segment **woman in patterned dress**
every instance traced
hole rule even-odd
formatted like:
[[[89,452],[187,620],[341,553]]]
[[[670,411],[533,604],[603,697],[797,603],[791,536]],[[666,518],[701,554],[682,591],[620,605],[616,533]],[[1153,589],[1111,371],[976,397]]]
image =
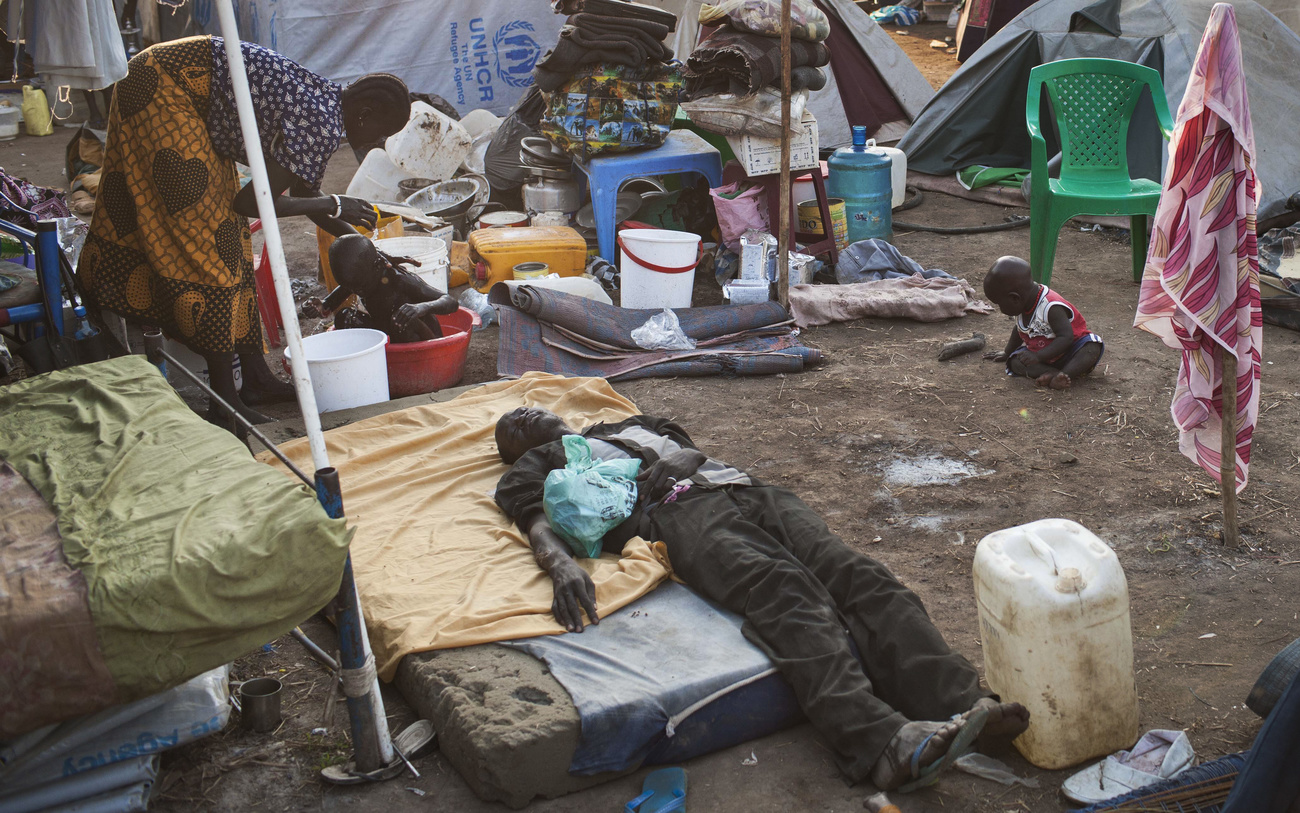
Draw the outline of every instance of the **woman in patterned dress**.
[[[78,285],[87,301],[138,323],[158,327],[205,358],[214,391],[254,423],[268,420],[247,405],[291,398],[293,388],[277,379],[266,366],[256,303],[248,217],[258,216],[253,185],[240,188],[234,162],[247,162],[222,38],[194,37],[152,46],[130,60],[128,76],[117,84],[110,113],[102,178],[89,236],[78,267]],[[400,78],[372,73],[343,88],[263,46],[241,43],[277,216],[305,216],[336,237],[356,231],[352,226],[373,227],[376,217],[369,203],[359,198],[322,195],[320,187],[327,162],[345,137],[360,155],[403,127],[409,118],[409,93]],[[236,392],[231,366],[238,353],[244,377],[243,393]],[[225,424],[227,419],[209,407],[209,418]]]

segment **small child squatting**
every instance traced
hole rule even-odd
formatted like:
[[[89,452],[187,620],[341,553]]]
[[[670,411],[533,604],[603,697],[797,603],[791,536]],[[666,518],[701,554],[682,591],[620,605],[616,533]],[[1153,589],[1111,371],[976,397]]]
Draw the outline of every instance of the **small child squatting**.
[[[1048,287],[1033,281],[1029,264],[1019,257],[1004,256],[995,261],[984,281],[984,293],[1004,314],[1015,318],[1011,335],[1004,351],[985,353],[984,359],[1006,362],[1007,374],[1033,378],[1039,386],[1060,390],[1069,388],[1074,380],[1091,372],[1102,357],[1104,345],[1100,336],[1090,331],[1082,314],[1066,300]]]
[[[370,328],[385,331],[394,343],[406,343],[438,338],[444,335],[435,315],[455,312],[459,306],[453,297],[427,284],[422,278],[401,268],[402,263],[414,264],[409,258],[388,256],[377,250],[369,239],[359,234],[339,237],[329,248],[330,266],[339,285],[321,304],[313,303],[320,317],[327,317],[337,309],[354,293],[360,297],[365,310],[344,307],[335,314],[335,329]]]

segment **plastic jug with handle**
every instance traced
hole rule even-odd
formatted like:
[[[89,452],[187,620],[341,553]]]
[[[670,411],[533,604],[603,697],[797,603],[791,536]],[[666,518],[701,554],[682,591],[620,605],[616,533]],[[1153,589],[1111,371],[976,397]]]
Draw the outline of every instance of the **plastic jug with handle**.
[[[853,146],[839,148],[828,160],[829,179],[827,185],[827,196],[844,200],[847,223],[847,239],[849,244],[873,238],[892,240],[892,198],[891,157],[868,150],[865,127],[854,126],[852,130]]]
[[[1133,668],[1133,653],[1127,583],[1114,551],[1077,522],[1061,519],[1046,519],[988,534],[978,545],[973,568],[987,683],[1006,702],[1020,702],[1032,712],[1029,728],[1014,741],[1025,758],[1042,769],[1060,769],[1131,746],[1138,737],[1138,707]]]

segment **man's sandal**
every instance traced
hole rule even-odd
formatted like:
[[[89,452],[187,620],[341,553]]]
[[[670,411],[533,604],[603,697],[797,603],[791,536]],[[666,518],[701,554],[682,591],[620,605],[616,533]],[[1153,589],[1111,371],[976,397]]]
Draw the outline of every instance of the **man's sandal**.
[[[678,811],[685,813],[685,799],[687,783],[687,775],[684,769],[675,767],[656,770],[647,775],[643,783],[643,793],[626,804],[624,813],[671,813]]]
[[[934,784],[942,773],[958,759],[970,751],[988,720],[989,710],[981,708],[968,713],[964,718],[961,728],[942,757],[921,768],[920,763],[925,747],[938,732],[933,733],[924,740],[914,751],[910,761],[911,781],[896,789],[901,793],[907,793]]]

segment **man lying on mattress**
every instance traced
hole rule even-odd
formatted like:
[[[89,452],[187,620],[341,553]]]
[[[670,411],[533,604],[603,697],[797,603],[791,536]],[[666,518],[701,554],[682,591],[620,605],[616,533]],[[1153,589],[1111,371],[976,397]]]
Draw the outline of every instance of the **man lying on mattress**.
[[[1027,728],[1029,712],[1018,703],[1002,703],[979,688],[976,668],[948,647],[919,600],[881,564],[847,546],[792,491],[763,484],[746,473],[703,455],[680,426],[670,420],[641,415],[576,431],[548,410],[524,406],[501,417],[495,429],[500,457],[513,467],[500,479],[494,499],[528,536],[537,561],[554,582],[554,616],[571,632],[583,630],[582,613],[598,624],[593,583],[552,527],[543,509],[544,482],[549,472],[565,467],[564,435],[586,436],[594,456],[603,460],[632,457],[641,460],[638,506],[629,519],[603,537],[604,550],[618,552],[632,535],[665,543],[673,571],[694,591],[744,617],[795,692],[805,715],[832,747],[841,770],[855,782],[869,778],[879,789],[908,789],[930,783],[975,737],[1011,739]],[[850,648],[850,635],[860,654],[860,661]]]

